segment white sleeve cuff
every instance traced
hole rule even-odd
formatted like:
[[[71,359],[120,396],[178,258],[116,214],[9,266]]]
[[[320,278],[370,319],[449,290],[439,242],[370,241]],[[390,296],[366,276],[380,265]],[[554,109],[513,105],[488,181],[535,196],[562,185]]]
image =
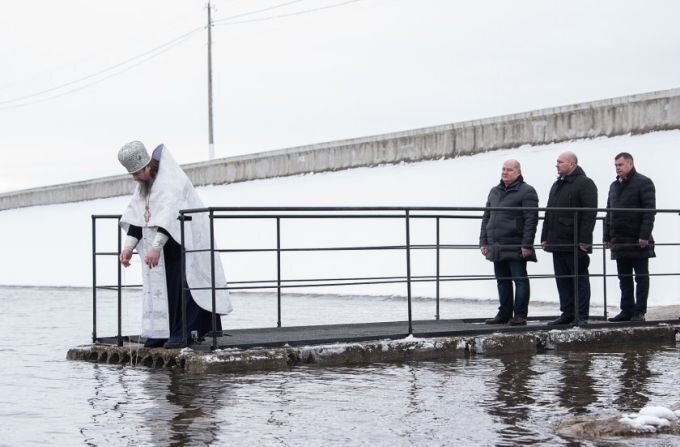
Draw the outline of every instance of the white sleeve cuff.
[[[151,247],[154,249],[161,250],[169,238],[168,236],[158,231],[152,243]]]
[[[137,245],[139,241],[138,239],[132,236],[128,235],[127,235],[125,240],[124,243],[124,249],[134,250],[134,249]]]

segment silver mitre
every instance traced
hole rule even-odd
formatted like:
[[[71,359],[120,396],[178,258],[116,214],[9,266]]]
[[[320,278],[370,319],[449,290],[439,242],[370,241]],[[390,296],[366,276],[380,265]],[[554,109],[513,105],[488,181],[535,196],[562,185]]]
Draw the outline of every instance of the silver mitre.
[[[118,152],[118,161],[126,168],[129,173],[133,174],[147,166],[151,159],[143,143],[139,141],[133,141],[124,145]]]

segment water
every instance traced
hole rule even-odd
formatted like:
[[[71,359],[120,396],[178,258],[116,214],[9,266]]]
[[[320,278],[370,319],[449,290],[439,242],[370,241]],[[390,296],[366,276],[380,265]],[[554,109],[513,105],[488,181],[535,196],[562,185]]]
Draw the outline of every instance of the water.
[[[84,289],[0,288],[4,305],[0,343],[0,446],[46,445],[141,446],[172,445],[342,445],[574,445],[553,433],[552,426],[570,414],[610,415],[638,410],[646,404],[668,406],[680,402],[680,358],[677,346],[647,346],[633,350],[624,348],[593,353],[577,352],[462,359],[453,361],[389,364],[339,368],[297,367],[290,371],[231,375],[193,375],[177,372],[68,361],[64,357],[68,348],[89,342],[91,327],[91,292]],[[403,310],[402,298],[352,299],[296,296],[286,298],[288,321],[299,323],[366,320],[383,311],[386,321]],[[271,325],[271,297],[262,295],[234,296],[239,313],[224,320],[232,326]],[[495,311],[495,303],[450,301],[442,304],[443,312],[463,312],[468,316],[485,316]],[[581,445],[680,445],[680,440],[666,434]],[[430,315],[433,303],[424,299],[415,303],[415,314]],[[130,309],[125,314],[129,328],[137,324],[137,313]],[[113,296],[105,296],[102,306],[106,312],[113,308]],[[116,326],[101,320],[102,332]],[[246,308],[254,315],[249,322]]]

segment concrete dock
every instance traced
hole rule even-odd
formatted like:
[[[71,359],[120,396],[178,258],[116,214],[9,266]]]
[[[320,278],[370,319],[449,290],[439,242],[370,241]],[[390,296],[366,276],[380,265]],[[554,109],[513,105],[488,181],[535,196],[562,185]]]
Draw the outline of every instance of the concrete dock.
[[[189,373],[219,373],[285,370],[298,365],[336,366],[392,362],[441,360],[479,355],[499,355],[515,353],[533,353],[549,350],[593,349],[624,344],[628,346],[643,343],[674,344],[680,337],[680,320],[676,318],[641,322],[610,323],[602,320],[591,320],[581,325],[548,326],[545,319],[532,319],[527,326],[487,325],[481,320],[448,320],[414,321],[412,334],[408,334],[408,322],[396,322],[252,329],[228,331],[218,339],[218,348],[211,351],[212,337],[185,349],[144,348],[142,344],[127,342],[123,345],[99,343],[76,347],[68,351],[67,359],[119,365],[182,370]]]

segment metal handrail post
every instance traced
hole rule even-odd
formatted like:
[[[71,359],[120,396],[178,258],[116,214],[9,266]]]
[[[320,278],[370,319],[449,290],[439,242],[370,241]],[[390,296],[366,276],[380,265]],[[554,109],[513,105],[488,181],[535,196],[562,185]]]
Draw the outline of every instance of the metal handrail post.
[[[217,336],[216,329],[217,325],[216,302],[215,270],[215,255],[214,232],[214,212],[211,208],[209,212],[210,240],[211,273],[211,282],[212,304],[212,339],[213,337],[212,350],[217,349]]]
[[[186,266],[185,235],[185,221],[187,218],[184,214],[180,214],[179,218],[180,222],[180,264],[181,286],[180,293],[182,317],[182,339],[181,346],[186,347],[188,343],[188,337],[186,311],[186,288],[188,285],[186,281]]]
[[[123,346],[122,329],[122,267],[120,262],[117,262],[117,305],[118,309],[117,322],[117,346]],[[120,254],[122,246],[122,232],[120,226],[120,216],[117,220],[118,237],[117,240],[117,253]]]
[[[607,303],[607,279],[606,256],[607,250],[603,243],[603,258],[602,262],[603,266],[603,293],[604,307],[603,316],[606,321],[608,316]]]
[[[92,342],[95,343],[97,338],[97,283],[96,242],[96,218],[93,214],[91,217],[92,221],[92,286],[93,298],[92,325]]]
[[[280,217],[276,217],[276,238],[277,272],[277,327],[281,328],[281,262],[281,245],[280,222]]]
[[[410,244],[410,211],[406,208],[405,213],[406,246],[406,251],[407,287],[408,313],[408,332],[410,336],[413,332],[412,325],[412,305],[411,282],[411,260],[410,253],[411,249]]]
[[[440,217],[436,217],[436,312],[435,316],[436,320],[440,320]]]
[[[576,209],[573,214],[573,233],[574,231],[573,240],[573,270],[574,274],[573,277],[574,299],[574,321],[577,326],[580,322],[579,301],[579,272],[578,265],[579,267],[578,259],[580,247],[579,248],[578,233],[578,212]]]

